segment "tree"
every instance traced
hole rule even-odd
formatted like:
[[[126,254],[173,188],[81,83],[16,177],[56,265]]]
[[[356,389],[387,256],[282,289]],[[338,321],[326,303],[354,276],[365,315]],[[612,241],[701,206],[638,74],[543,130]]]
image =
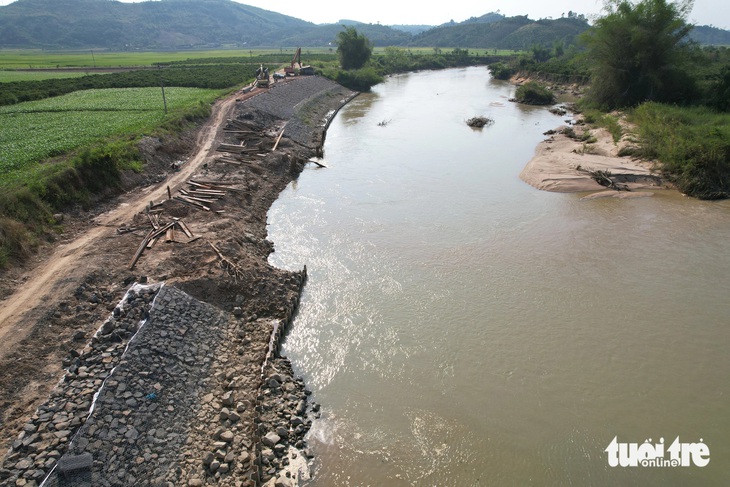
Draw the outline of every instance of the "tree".
[[[588,48],[587,57],[592,65],[592,81],[589,96],[596,103],[606,108],[634,106],[646,100],[669,102],[684,102],[694,95],[695,82],[689,74],[690,44],[686,39],[693,27],[684,20],[691,11],[693,0],[684,0],[678,5],[662,0],[643,0],[636,4],[626,0],[607,0],[605,4],[606,15],[596,21],[593,28],[584,34],[583,39]]]
[[[364,66],[370,58],[372,53],[372,47],[370,41],[366,36],[358,34],[357,30],[351,26],[348,27],[344,26],[344,30],[338,33],[337,38],[338,47],[337,52],[342,68],[346,70],[353,69],[358,69]]]

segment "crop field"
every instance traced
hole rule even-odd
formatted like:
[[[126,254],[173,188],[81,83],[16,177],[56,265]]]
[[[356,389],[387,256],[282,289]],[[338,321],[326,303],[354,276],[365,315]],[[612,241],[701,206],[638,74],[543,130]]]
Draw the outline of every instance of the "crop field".
[[[220,50],[146,52],[78,51],[60,51],[56,52],[35,50],[0,50],[0,69],[48,69],[75,68],[134,67],[151,66],[156,64],[205,58],[236,58],[275,54],[289,54],[293,56],[296,48],[284,49]],[[304,51],[308,53],[327,52],[326,48],[308,48]]]
[[[86,75],[86,72],[58,71],[52,70],[34,71],[0,70],[0,83],[28,81],[34,81],[50,79],[78,78]]]
[[[122,88],[79,91],[62,96],[8,106],[0,107],[0,183],[12,182],[18,174],[43,160],[69,151],[100,138],[126,133],[139,133],[157,125],[165,119],[162,96],[160,88]],[[168,110],[173,111],[213,101],[221,91],[192,88],[165,88]]]

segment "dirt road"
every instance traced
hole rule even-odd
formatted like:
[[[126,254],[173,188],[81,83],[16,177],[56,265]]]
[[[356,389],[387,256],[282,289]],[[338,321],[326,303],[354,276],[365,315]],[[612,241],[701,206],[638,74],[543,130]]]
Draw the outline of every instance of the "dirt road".
[[[98,217],[95,222],[96,226],[77,236],[69,243],[59,245],[45,260],[41,265],[29,272],[28,278],[18,290],[0,304],[0,359],[15,348],[18,342],[26,337],[32,328],[28,324],[36,321],[27,315],[41,306],[54,294],[59,295],[67,294],[77,281],[74,276],[79,277],[95,264],[93,253],[89,252],[97,241],[113,231],[110,227],[116,227],[129,220],[137,213],[143,210],[150,201],[158,201],[166,198],[167,186],[174,188],[188,179],[210,154],[214,143],[236,99],[235,95],[218,102],[214,105],[212,115],[199,134],[194,155],[190,159],[180,170],[164,183],[137,191],[122,200],[116,208]]]

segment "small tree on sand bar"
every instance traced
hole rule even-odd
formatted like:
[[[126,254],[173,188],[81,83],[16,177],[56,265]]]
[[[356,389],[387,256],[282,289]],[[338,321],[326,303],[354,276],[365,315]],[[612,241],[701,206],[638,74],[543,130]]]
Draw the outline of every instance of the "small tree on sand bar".
[[[583,39],[588,48],[588,57],[592,64],[592,77],[590,98],[599,105],[608,108],[633,106],[647,100],[667,102],[684,102],[694,94],[695,85],[689,73],[690,46],[687,37],[693,27],[685,21],[692,9],[693,0],[683,0],[676,4],[665,0],[642,0],[637,3],[627,0],[605,0],[604,10],[608,13],[596,21],[594,27],[584,34]]]
[[[358,69],[364,66],[370,58],[372,51],[372,47],[368,38],[363,35],[360,35],[354,27],[344,27],[344,30],[338,33],[337,40],[338,45],[337,52],[342,68],[346,70],[353,69]]]

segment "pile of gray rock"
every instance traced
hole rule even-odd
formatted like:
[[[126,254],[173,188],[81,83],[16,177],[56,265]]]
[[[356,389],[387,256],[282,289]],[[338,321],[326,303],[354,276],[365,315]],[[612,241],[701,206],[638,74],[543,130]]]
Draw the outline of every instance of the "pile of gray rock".
[[[112,316],[104,323],[81,353],[73,352],[63,360],[68,371],[45,403],[41,405],[31,419],[24,425],[23,430],[13,443],[2,463],[0,478],[4,485],[31,486],[39,485],[54,467],[63,454],[67,451],[70,440],[87,420],[94,400],[94,396],[119,362],[128,342],[148,314],[152,302],[160,286],[143,287],[135,286],[127,294],[121,303],[114,308]]]

